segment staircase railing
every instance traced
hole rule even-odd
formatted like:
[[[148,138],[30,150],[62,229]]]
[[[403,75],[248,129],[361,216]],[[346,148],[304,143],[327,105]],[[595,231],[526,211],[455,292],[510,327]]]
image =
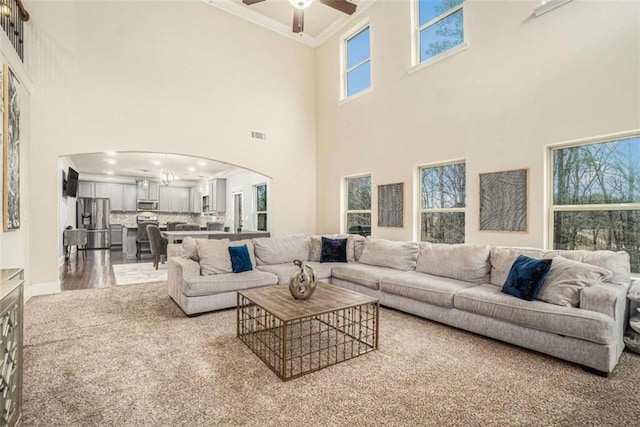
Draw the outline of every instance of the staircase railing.
[[[30,17],[21,0],[0,0],[0,23],[19,56],[21,60],[23,59],[24,49],[24,22],[28,21]]]

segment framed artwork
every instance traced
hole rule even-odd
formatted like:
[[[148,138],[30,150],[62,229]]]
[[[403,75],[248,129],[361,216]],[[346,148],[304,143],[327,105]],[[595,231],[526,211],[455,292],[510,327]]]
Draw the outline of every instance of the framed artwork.
[[[528,169],[513,170],[480,174],[480,231],[528,232],[527,214],[528,210]]]
[[[403,226],[404,206],[404,183],[393,183],[395,184],[378,185],[378,227],[395,227],[402,228]]]
[[[18,88],[19,82],[7,64],[4,65],[3,86],[4,109],[3,118],[3,195],[3,227],[4,231],[16,230],[20,228],[20,136],[19,132],[20,110],[18,95]]]

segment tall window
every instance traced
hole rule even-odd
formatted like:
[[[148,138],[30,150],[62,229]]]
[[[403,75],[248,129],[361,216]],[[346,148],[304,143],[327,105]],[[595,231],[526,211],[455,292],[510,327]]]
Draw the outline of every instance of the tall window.
[[[346,195],[346,232],[352,234],[359,234],[365,236],[371,235],[371,176],[359,176],[345,179]]]
[[[344,43],[344,47],[343,94],[343,98],[349,97],[369,88],[371,84],[370,31],[368,24],[367,26],[358,31],[353,35],[345,39]]]
[[[268,217],[267,208],[267,184],[255,185],[255,195],[256,217],[257,231],[267,231],[267,221]]]
[[[460,45],[464,43],[463,16],[463,0],[417,0],[417,40],[419,62],[421,63],[430,59],[448,50]]]
[[[420,168],[420,193],[421,201],[419,213],[420,240],[438,243],[465,243],[465,214],[466,182],[466,167],[464,162],[454,163]]]
[[[631,272],[640,273],[640,136],[630,138],[570,147],[551,149],[551,156],[553,175],[553,184],[551,212],[552,231],[551,236],[553,247],[557,249],[605,249],[627,251],[631,257]]]

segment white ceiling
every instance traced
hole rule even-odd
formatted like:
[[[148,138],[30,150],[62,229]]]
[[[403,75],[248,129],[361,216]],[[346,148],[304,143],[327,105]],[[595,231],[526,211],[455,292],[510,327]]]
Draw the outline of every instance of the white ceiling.
[[[323,4],[316,0],[304,11],[304,32],[300,34],[293,33],[292,28],[294,7],[286,0],[268,0],[248,6],[243,4],[242,0],[203,0],[213,6],[243,18],[296,40],[314,47],[318,46],[334,34],[351,19],[373,4],[377,0],[347,0],[358,6],[356,12],[350,16]]]
[[[162,168],[171,168],[182,183],[186,185],[201,181],[209,180],[216,177],[224,177],[246,170],[235,166],[212,160],[180,155],[157,153],[125,152],[111,153],[100,153],[73,155],[68,157],[77,167],[81,180],[87,179],[89,174],[92,180],[101,177],[106,180],[125,181],[129,178],[146,178],[155,180]]]

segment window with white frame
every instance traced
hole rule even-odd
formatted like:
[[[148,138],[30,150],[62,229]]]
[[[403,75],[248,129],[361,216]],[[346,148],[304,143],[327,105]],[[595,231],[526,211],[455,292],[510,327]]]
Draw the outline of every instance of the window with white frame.
[[[256,221],[257,229],[259,231],[267,231],[268,226],[267,197],[267,184],[261,184],[254,186],[255,190]]]
[[[366,26],[358,30],[353,34],[344,39],[343,54],[343,98],[347,98],[365,90],[371,86],[371,60],[370,37],[370,29],[368,24]]]
[[[417,41],[416,45],[418,50],[417,58],[419,63],[424,62],[455,47],[462,45],[464,41],[463,14],[463,0],[415,0],[417,9],[416,18],[416,33]]]
[[[640,273],[640,135],[633,137],[572,146],[551,148],[551,169],[553,174],[550,209],[550,240],[554,249],[604,249],[629,252],[631,259],[631,272]]]
[[[464,243],[465,239],[466,181],[466,162],[456,162],[454,163],[442,164],[420,167],[419,171],[420,189],[420,208],[418,214],[420,241],[426,241],[436,243]]]
[[[359,234],[368,237],[371,233],[371,176],[366,176],[350,177],[345,179],[346,211],[345,216],[346,232],[352,234]]]

